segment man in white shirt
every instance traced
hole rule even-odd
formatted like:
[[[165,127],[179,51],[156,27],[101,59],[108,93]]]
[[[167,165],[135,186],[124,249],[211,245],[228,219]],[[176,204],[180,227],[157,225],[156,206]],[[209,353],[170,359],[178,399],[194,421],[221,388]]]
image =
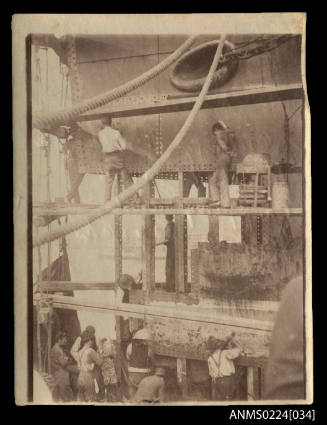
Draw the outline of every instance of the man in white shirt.
[[[106,181],[106,190],[105,201],[111,200],[112,194],[112,188],[115,177],[118,172],[122,182],[122,184],[125,189],[133,184],[133,181],[128,172],[125,165],[125,156],[124,152],[128,149],[126,140],[122,136],[119,130],[113,128],[111,116],[101,120],[103,127],[98,133],[98,138],[102,145],[104,157],[104,163],[107,170]]]
[[[81,367],[80,353],[79,352],[81,348],[82,338],[82,336],[78,336],[80,337],[77,337],[73,345],[72,345],[70,353],[75,360],[79,368]],[[103,400],[105,390],[103,378],[100,367],[95,366],[94,371],[96,381],[98,386],[99,392],[99,398]],[[90,325],[86,327],[84,332],[88,333],[93,336],[96,342],[96,338],[95,334],[96,332],[94,327]],[[95,348],[94,346],[95,351],[98,351],[97,345],[97,343]]]
[[[208,358],[208,362],[209,374],[212,379],[212,399],[222,401],[233,400],[235,396],[237,383],[235,373],[234,359],[240,356],[241,352],[241,348],[232,335],[230,338],[225,341],[215,340],[214,345],[211,339],[211,354]]]

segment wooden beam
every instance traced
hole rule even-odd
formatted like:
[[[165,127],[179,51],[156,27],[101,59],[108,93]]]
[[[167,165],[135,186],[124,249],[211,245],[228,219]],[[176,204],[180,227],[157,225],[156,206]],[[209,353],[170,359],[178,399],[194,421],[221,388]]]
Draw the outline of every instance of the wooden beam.
[[[236,106],[242,105],[280,101],[302,99],[304,95],[302,84],[287,84],[289,85],[272,86],[255,88],[231,92],[219,93],[207,95],[201,109]],[[175,112],[191,110],[198,96],[191,96],[185,95],[183,98],[168,94],[163,100],[157,102],[153,101],[127,106],[110,104],[93,112],[86,114],[80,116],[76,121],[90,121],[100,119],[108,115],[112,117],[124,117]]]
[[[198,207],[196,208],[166,208],[162,209],[150,208],[119,208],[112,210],[110,214],[121,216],[122,215],[163,215],[167,214],[176,215],[217,215],[230,216],[253,215],[303,215],[303,208],[271,208],[259,207],[255,208],[247,207],[229,208],[231,209],[221,208],[210,208]],[[95,211],[75,206],[77,207],[57,208],[44,208],[38,207],[34,208],[34,214],[47,215],[56,215],[60,216],[69,215],[92,215]]]
[[[183,320],[197,323],[216,324],[228,326],[232,328],[242,328],[242,330],[247,330],[251,333],[266,335],[272,331],[273,321],[265,321],[245,318],[229,317],[221,316],[221,313],[213,308],[194,307],[188,306],[171,306],[149,305],[141,305],[121,303],[113,304],[100,302],[77,297],[73,297],[60,295],[54,295],[51,297],[54,307],[85,311],[93,311],[105,313],[113,313],[119,316],[127,316],[140,318],[144,319],[145,317],[161,319],[170,319]],[[36,296],[33,301],[36,303]]]
[[[185,232],[187,228],[184,221],[185,215],[178,215],[175,219],[175,287],[176,292],[185,292],[185,273],[185,268],[187,268],[187,250],[185,255],[185,249],[186,243],[185,236]],[[177,208],[183,208],[184,178],[184,172],[178,172],[178,189],[179,197],[177,203]]]
[[[155,275],[155,215],[147,215],[143,217],[142,230],[142,269],[143,287],[146,291],[150,291],[154,289]],[[149,207],[151,200],[151,196],[154,196],[154,188],[153,181],[145,186],[143,193],[145,198],[146,206]]]
[[[183,397],[186,397],[188,393],[188,388],[187,369],[187,362],[186,358],[177,358],[177,379],[181,389]]]
[[[115,261],[115,282],[119,282],[118,281],[122,273],[122,216],[117,214],[114,218],[114,239]],[[122,367],[121,338],[122,334],[123,318],[118,315],[115,316],[116,328],[116,358],[117,378],[119,383],[121,381]],[[122,190],[122,183],[120,177],[118,173],[116,180],[115,190],[116,192],[116,197]]]
[[[64,281],[41,281],[40,285],[44,291],[61,292],[71,291],[78,290],[115,290],[117,285],[113,282],[86,282]]]

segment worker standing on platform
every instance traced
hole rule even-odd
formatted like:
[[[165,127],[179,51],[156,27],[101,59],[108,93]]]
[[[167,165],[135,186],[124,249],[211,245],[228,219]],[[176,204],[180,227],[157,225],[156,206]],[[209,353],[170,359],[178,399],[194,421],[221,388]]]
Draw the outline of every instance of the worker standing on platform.
[[[126,168],[125,161],[125,152],[127,149],[127,142],[122,136],[119,130],[113,127],[111,116],[101,120],[103,127],[98,133],[98,137],[103,149],[105,167],[107,171],[106,178],[106,188],[105,201],[111,200],[112,194],[112,188],[116,173],[120,175],[124,189],[125,189],[132,185],[133,181]],[[136,195],[138,200],[140,198]]]
[[[216,139],[215,147],[216,153],[216,169],[209,178],[209,191],[210,197],[213,202],[219,202],[221,208],[230,208],[229,183],[229,179],[228,174],[232,157],[231,134],[224,122],[220,120],[212,126],[212,131]]]
[[[140,328],[134,335],[131,342],[127,348],[126,357],[129,363],[128,366],[128,374],[129,398],[132,400],[142,379],[149,375],[152,369],[154,352],[153,352],[151,332],[146,328]]]
[[[173,215],[166,215],[167,224],[165,230],[165,237],[164,241],[156,243],[156,245],[160,245],[164,244],[167,248],[166,261],[166,291],[175,291],[175,224],[173,220]]]

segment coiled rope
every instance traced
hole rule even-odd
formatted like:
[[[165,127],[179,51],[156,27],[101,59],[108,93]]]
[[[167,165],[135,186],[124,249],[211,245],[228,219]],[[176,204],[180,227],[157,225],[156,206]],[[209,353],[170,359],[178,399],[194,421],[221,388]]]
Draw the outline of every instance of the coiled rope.
[[[227,35],[223,35],[221,38],[207,77],[199,95],[190,113],[179,132],[163,154],[149,170],[143,174],[139,181],[134,184],[106,203],[93,214],[85,217],[73,223],[68,223],[61,226],[60,229],[55,229],[41,236],[35,238],[32,246],[36,247],[77,230],[95,221],[101,217],[111,212],[113,209],[121,207],[124,202],[135,194],[140,189],[157,175],[161,168],[180,144],[191,126],[197,114],[201,107],[210,86],[222,53],[222,49]]]
[[[33,127],[41,129],[45,129],[60,125],[68,124],[69,122],[74,121],[82,114],[105,105],[110,102],[125,95],[130,92],[142,86],[165,70],[185,53],[194,42],[197,36],[191,36],[173,53],[157,65],[155,66],[138,77],[114,89],[92,98],[76,104],[69,108],[67,108],[53,112],[39,115],[36,115],[33,120]]]

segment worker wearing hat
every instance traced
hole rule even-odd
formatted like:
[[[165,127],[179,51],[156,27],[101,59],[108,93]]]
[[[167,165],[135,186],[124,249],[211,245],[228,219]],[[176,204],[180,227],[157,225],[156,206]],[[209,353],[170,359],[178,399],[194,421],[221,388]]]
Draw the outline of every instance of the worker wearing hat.
[[[222,208],[230,208],[229,183],[228,174],[231,161],[232,152],[231,151],[231,132],[223,121],[219,120],[212,126],[212,132],[215,136],[216,164],[215,170],[210,177],[208,182],[209,186],[210,198],[215,202],[219,202]]]
[[[132,399],[142,379],[150,374],[153,362],[152,334],[148,329],[144,327],[138,330],[134,335],[131,342],[127,348],[126,355],[128,362],[128,377],[129,395],[130,399]]]
[[[139,385],[137,390],[132,401],[139,403],[153,404],[163,402],[165,398],[165,379],[164,381],[165,373],[165,369],[160,367],[155,369],[155,374],[147,377],[143,378]]]

